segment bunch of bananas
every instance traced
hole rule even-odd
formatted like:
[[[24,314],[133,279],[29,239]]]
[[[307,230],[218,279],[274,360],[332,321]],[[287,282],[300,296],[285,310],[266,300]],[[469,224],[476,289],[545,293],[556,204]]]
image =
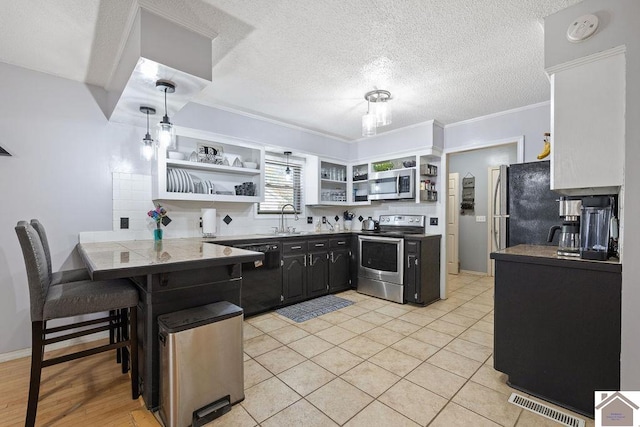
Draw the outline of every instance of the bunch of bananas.
[[[545,133],[544,146],[543,151],[536,157],[540,160],[545,158],[550,154],[551,146],[549,139],[550,135],[550,133]]]

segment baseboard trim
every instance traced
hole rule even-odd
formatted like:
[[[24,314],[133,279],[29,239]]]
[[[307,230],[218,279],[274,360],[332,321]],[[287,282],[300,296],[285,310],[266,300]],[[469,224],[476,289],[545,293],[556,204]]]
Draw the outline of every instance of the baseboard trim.
[[[109,337],[108,331],[103,331],[89,336],[81,337],[53,344],[46,347],[46,351],[55,350],[64,348],[80,344],[87,343],[107,338]],[[23,349],[17,350],[11,352],[0,354],[0,363],[31,356],[31,347]]]

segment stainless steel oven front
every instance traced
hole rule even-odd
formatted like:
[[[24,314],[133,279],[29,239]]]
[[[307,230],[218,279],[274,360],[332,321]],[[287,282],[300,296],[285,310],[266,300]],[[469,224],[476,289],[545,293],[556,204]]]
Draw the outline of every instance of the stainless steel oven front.
[[[357,292],[381,298],[400,303],[404,302],[403,272],[404,244],[404,239],[400,237],[392,237],[360,235],[359,240],[358,279]]]

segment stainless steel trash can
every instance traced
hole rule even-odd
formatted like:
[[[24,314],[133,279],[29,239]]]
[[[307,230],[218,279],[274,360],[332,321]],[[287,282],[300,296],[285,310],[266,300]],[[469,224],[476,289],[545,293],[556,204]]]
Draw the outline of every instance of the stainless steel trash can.
[[[159,316],[160,396],[160,416],[167,427],[199,426],[207,423],[230,410],[232,405],[244,399],[243,352],[243,309],[225,301]]]

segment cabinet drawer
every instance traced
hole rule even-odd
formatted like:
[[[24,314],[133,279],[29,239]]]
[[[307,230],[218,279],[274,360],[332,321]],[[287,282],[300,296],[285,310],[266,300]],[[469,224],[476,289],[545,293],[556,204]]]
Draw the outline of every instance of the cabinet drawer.
[[[307,253],[307,241],[284,241],[282,247],[283,245],[283,251],[285,254],[298,253]]]
[[[350,246],[350,242],[349,237],[346,236],[342,238],[334,238],[330,240],[330,247],[333,248],[347,248]]]
[[[405,240],[405,252],[407,253],[416,254],[414,253],[419,253],[420,243],[419,241]]]
[[[308,249],[310,252],[313,251],[317,251],[328,250],[329,246],[329,241],[325,239],[316,239],[314,240],[309,240],[308,245]]]

